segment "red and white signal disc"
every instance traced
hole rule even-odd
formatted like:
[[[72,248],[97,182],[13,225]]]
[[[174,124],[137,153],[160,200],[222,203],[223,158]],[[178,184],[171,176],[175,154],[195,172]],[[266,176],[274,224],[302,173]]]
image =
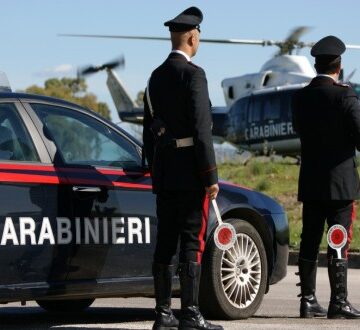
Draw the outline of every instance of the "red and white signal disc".
[[[217,247],[221,250],[227,250],[231,248],[235,244],[236,238],[236,233],[235,229],[231,224],[227,223],[223,223],[217,227],[214,233],[214,240]]]
[[[343,226],[339,225],[333,225],[328,231],[327,235],[327,239],[328,243],[331,248],[336,250],[340,249],[345,246],[345,245],[347,241],[347,232],[345,228]]]

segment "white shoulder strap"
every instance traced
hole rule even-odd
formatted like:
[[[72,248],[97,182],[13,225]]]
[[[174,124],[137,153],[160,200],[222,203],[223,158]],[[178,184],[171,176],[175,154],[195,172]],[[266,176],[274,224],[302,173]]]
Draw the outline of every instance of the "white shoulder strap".
[[[154,113],[152,105],[150,98],[149,90],[149,86],[151,77],[148,79],[146,91],[146,96],[150,112],[152,118],[153,116],[154,118]]]

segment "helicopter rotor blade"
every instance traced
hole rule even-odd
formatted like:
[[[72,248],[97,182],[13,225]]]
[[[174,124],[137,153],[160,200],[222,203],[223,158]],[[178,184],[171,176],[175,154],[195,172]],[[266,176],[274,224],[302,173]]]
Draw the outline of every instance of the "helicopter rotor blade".
[[[60,34],[57,36],[70,37],[96,38],[109,39],[119,39],[142,40],[151,40],[164,41],[168,41],[171,39],[168,37],[140,36],[116,35],[103,35],[81,34]],[[201,43],[210,43],[233,44],[244,44],[253,45],[270,46],[277,45],[281,43],[281,41],[265,40],[240,39],[217,39],[201,38]]]
[[[277,54],[285,54],[294,49],[300,49],[306,47],[312,47],[316,42],[305,42],[299,41],[300,37],[311,28],[303,26],[294,29],[290,34],[286,40],[280,41],[264,39],[223,39],[201,38],[201,43],[226,44],[256,45],[263,46],[276,46],[280,48],[280,52]],[[87,38],[110,39],[145,40],[168,41],[171,39],[168,37],[142,36],[116,35],[108,35],[86,34],[58,34],[58,36],[64,37]],[[354,45],[350,44],[345,47],[351,49],[360,49],[360,45]]]
[[[99,67],[97,66],[89,66],[85,67],[81,69],[79,69],[79,76],[82,76],[98,72],[99,71]]]
[[[300,26],[293,29],[288,36],[282,43],[279,47],[280,48],[278,52],[274,55],[276,56],[288,54],[291,54],[294,49],[300,49],[308,46],[307,45],[306,43],[300,42],[300,38],[307,32],[311,29],[310,28],[306,26]]]
[[[357,45],[347,44],[345,45],[347,49],[360,49],[360,45]]]
[[[285,42],[289,42],[298,43],[301,37],[311,29],[310,27],[306,26],[301,26],[294,28],[286,39]]]
[[[125,65],[125,60],[124,56],[121,56],[121,57],[117,59],[110,62],[106,63],[102,65],[103,69],[114,69],[120,67],[124,67]]]
[[[58,34],[58,36],[65,37],[72,37],[91,38],[96,38],[115,39],[126,39],[145,40],[170,40],[170,38],[164,37],[159,37],[139,36],[131,36],[111,35],[102,35],[82,34]]]

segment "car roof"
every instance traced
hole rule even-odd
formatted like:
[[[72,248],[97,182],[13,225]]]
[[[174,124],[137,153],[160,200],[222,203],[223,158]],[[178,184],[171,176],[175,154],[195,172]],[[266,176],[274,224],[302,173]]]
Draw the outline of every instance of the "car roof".
[[[70,107],[84,111],[104,121],[109,125],[125,134],[128,138],[141,147],[142,143],[129,133],[114,123],[88,108],[86,108],[78,104],[71,102],[58,98],[40,95],[34,94],[14,92],[0,92],[0,99],[23,99],[27,101],[39,101],[52,103],[56,103],[56,104]]]
[[[63,100],[63,99],[53,97],[34,94],[25,93],[13,92],[0,92],[0,99],[3,98],[14,98],[31,100],[35,100],[49,102],[53,102],[68,106],[80,108],[84,110],[89,110],[85,108],[78,104]]]

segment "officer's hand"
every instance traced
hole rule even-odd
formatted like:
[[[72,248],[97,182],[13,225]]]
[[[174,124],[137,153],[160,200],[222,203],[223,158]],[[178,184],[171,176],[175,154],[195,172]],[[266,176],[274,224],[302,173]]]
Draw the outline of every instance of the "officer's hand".
[[[210,198],[211,199],[216,199],[217,195],[219,191],[219,187],[218,184],[214,184],[214,185],[207,187],[205,187],[206,191],[206,192]]]

